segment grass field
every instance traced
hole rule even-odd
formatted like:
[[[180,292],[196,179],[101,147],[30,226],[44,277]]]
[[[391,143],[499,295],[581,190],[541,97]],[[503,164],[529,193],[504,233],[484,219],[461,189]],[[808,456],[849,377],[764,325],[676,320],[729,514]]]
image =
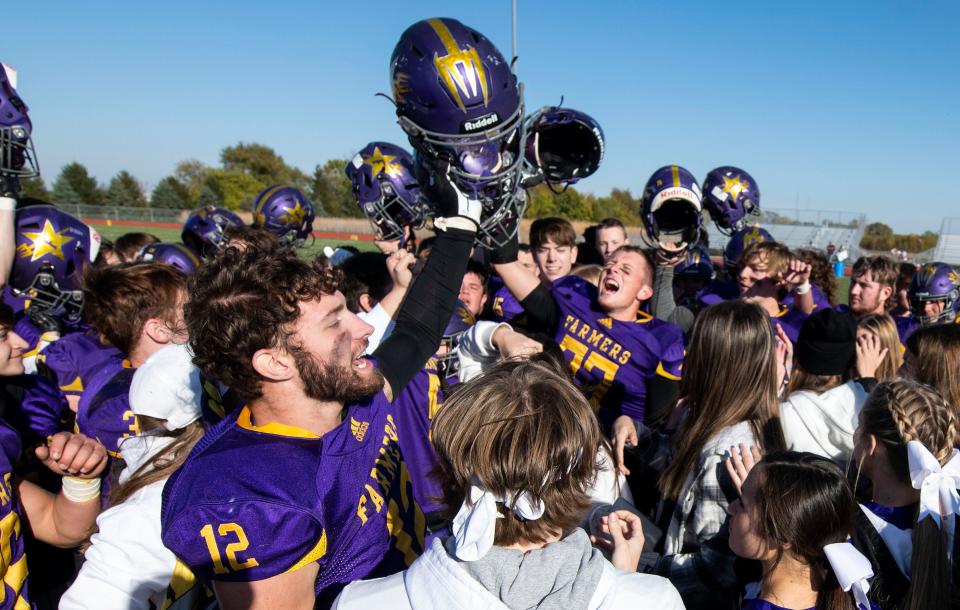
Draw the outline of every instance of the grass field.
[[[92,225],[103,237],[113,240],[122,235],[129,232],[143,232],[153,234],[165,242],[180,242],[180,229],[151,226],[132,226],[126,225],[122,226],[116,225],[110,226],[102,224]],[[324,246],[335,247],[339,245],[349,244],[363,251],[372,251],[376,249],[372,241],[337,239],[322,239],[318,238],[304,248],[304,253],[309,256],[319,254]]]

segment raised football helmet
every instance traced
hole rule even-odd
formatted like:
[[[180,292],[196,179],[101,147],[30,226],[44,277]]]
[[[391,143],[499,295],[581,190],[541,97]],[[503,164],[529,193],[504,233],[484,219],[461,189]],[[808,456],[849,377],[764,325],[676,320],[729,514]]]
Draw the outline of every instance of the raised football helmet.
[[[458,300],[450,320],[443,333],[441,345],[447,348],[443,355],[438,356],[438,372],[446,378],[459,376],[460,367],[459,356],[457,348],[464,333],[477,322],[475,318],[463,302]]]
[[[32,124],[28,115],[28,107],[18,95],[8,77],[5,67],[0,63],[0,195],[16,195],[19,191],[19,180],[40,175],[32,140]]]
[[[485,36],[454,19],[435,18],[416,22],[402,34],[391,58],[392,91],[399,123],[414,148],[418,166],[417,180],[428,193],[436,180],[449,180],[465,197],[480,201],[483,207],[477,241],[489,240],[494,246],[506,243],[516,233],[526,200],[520,196],[526,136],[522,89],[507,60]],[[446,176],[436,176],[438,167]],[[430,168],[424,174],[418,168]]]
[[[760,194],[757,184],[746,171],[730,166],[722,166],[709,171],[703,183],[703,205],[720,231],[728,236],[744,228],[748,224],[750,215],[760,215]]]
[[[224,232],[227,227],[237,225],[243,225],[241,218],[233,212],[225,209],[212,206],[208,206],[191,212],[185,223],[181,233],[181,241],[204,258],[212,257],[226,246],[227,242]]]
[[[951,265],[941,262],[934,262],[923,265],[913,277],[908,290],[908,296],[912,306],[912,316],[925,326],[954,321],[957,317],[960,304],[960,277]],[[924,315],[924,303],[932,301],[944,301],[943,311],[938,314],[930,316]]]
[[[267,188],[256,197],[253,204],[253,225],[264,228],[281,239],[293,243],[302,243],[312,232],[315,213],[312,202],[297,187],[278,183]]]
[[[746,247],[755,242],[776,241],[770,233],[757,225],[742,229],[734,233],[730,238],[724,250],[724,265],[727,270],[732,270],[738,265],[740,257]]]
[[[415,176],[414,159],[406,150],[387,142],[371,142],[361,149],[345,167],[345,173],[351,182],[353,193],[361,210],[369,220],[379,240],[395,240],[405,237],[405,226],[419,227],[424,223],[425,201],[419,184]]]
[[[602,129],[597,121],[585,113],[574,109],[559,107],[544,107],[526,119],[527,142],[525,153],[528,166],[534,170],[534,175],[543,179],[549,186],[559,185],[564,188],[596,172],[602,161],[605,149],[605,141]],[[527,186],[537,181],[527,180]]]
[[[190,275],[198,268],[201,262],[199,256],[186,245],[179,243],[161,243],[149,244],[143,247],[136,256],[136,260],[141,261],[156,262],[171,265],[185,275]]]
[[[684,168],[676,165],[668,165],[657,169],[646,183],[641,202],[641,217],[648,236],[655,242],[657,247],[664,252],[676,255],[682,254],[688,247],[695,244],[700,234],[702,203],[699,185],[691,173]]]

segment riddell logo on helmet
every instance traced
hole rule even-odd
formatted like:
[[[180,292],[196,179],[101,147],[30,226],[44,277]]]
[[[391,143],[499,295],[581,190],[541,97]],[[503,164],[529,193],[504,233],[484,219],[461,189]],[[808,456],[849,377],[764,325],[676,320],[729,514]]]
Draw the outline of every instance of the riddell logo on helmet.
[[[477,118],[479,119],[465,121],[462,125],[462,131],[466,133],[475,131],[497,124],[500,120],[497,113],[490,113],[490,114]]]

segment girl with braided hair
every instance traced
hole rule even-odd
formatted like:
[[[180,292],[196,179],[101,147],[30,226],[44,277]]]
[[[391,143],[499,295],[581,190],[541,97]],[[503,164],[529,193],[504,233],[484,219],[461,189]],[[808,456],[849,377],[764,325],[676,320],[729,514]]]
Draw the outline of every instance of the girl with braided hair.
[[[956,490],[960,481],[960,456],[954,448],[958,425],[956,413],[933,388],[910,380],[898,380],[879,384],[868,398],[859,416],[859,424],[855,437],[854,456],[858,477],[863,474],[872,484],[870,500],[860,505],[854,532],[854,545],[870,559],[876,577],[870,590],[871,601],[884,608],[911,610],[955,607],[960,561],[952,563],[950,551],[957,558],[955,520],[960,501]]]

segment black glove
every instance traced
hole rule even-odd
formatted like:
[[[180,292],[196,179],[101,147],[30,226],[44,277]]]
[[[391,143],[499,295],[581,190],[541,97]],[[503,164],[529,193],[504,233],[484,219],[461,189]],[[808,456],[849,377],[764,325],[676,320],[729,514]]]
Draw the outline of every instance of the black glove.
[[[46,310],[38,307],[28,307],[26,311],[31,321],[42,333],[46,333],[51,332],[59,334],[61,329],[60,321]]]

